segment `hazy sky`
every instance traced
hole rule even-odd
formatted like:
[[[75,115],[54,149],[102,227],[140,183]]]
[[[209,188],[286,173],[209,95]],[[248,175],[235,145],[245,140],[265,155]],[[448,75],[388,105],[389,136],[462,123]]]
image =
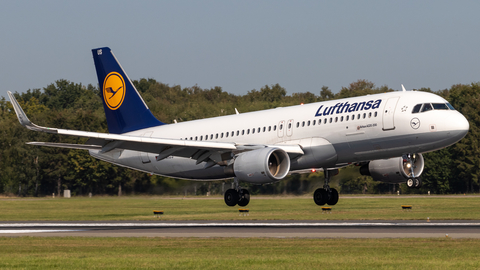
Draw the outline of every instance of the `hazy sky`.
[[[0,75],[1,83],[0,96],[6,96],[6,90],[23,92],[29,89],[45,87],[57,80],[64,79],[77,83],[98,85],[90,49],[107,46],[111,48],[131,79],[152,78],[164,83],[189,87],[196,84],[202,88],[220,86],[225,91],[236,94],[245,94],[250,90],[277,83],[286,88],[288,94],[309,91],[318,95],[321,87],[325,85],[335,92],[359,79],[368,79],[378,86],[385,85],[398,90],[403,82],[407,89],[426,87],[436,90],[448,88],[457,83],[467,84],[480,81],[480,1],[278,1],[97,1],[16,1],[2,1],[0,12]]]

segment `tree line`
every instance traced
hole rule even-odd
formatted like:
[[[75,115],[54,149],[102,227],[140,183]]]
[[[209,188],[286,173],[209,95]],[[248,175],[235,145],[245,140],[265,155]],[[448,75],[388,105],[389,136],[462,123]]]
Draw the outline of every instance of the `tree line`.
[[[26,145],[27,141],[40,141],[83,144],[87,139],[30,131],[21,126],[9,101],[2,97],[0,101],[0,193],[21,196],[43,196],[62,193],[64,189],[70,189],[73,195],[100,194],[197,194],[219,194],[230,187],[232,181],[199,182],[180,180],[145,173],[121,167],[92,158],[87,151]],[[259,90],[254,89],[243,95],[236,95],[225,92],[221,87],[203,89],[197,86],[183,88],[178,85],[170,86],[152,79],[140,79],[133,82],[154,115],[162,122],[169,123],[233,114],[236,108],[241,112],[247,112],[363,95],[394,91],[387,86],[378,87],[368,80],[357,80],[335,94],[325,85],[316,93],[307,92],[288,95],[286,89],[277,84],[264,86]],[[390,193],[400,189],[403,193],[428,191],[439,194],[479,192],[480,160],[479,150],[480,104],[480,83],[454,85],[450,88],[434,92],[446,99],[470,121],[470,131],[462,141],[450,147],[424,155],[426,164],[422,179],[424,184],[420,190],[408,190],[404,184],[396,185],[375,182],[369,177],[360,175],[356,167],[343,168],[340,174],[332,179],[332,185],[342,193]],[[14,94],[31,121],[42,126],[99,132],[108,132],[99,89],[91,85],[84,85],[64,80],[59,80],[43,88]],[[322,172],[290,176],[275,184],[259,186],[247,185],[252,194],[301,194],[310,192],[324,184]],[[418,90],[433,92],[429,87]]]

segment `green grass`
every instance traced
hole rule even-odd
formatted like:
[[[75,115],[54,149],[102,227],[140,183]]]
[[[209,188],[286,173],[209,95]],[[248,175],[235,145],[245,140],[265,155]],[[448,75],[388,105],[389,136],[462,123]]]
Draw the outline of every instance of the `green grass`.
[[[480,268],[480,262],[477,257],[480,246],[480,240],[460,239],[322,239],[218,238],[73,238],[12,237],[14,238],[0,238],[0,269],[7,269],[123,269],[146,268],[171,269],[476,269]]]
[[[0,221],[55,220],[73,221],[78,220],[156,220],[153,215],[153,210],[165,210],[162,220],[332,220],[424,220],[428,217],[432,220],[480,220],[480,196],[442,196],[436,197],[397,196],[352,197],[341,197],[339,203],[332,207],[332,214],[323,214],[320,207],[316,205],[310,197],[258,197],[253,196],[248,207],[250,211],[249,216],[239,216],[238,207],[229,207],[225,205],[222,197],[196,197],[184,199],[153,196],[93,197],[77,197],[68,199],[60,198],[8,198],[0,199]],[[404,204],[412,205],[413,209],[409,212],[401,209]]]

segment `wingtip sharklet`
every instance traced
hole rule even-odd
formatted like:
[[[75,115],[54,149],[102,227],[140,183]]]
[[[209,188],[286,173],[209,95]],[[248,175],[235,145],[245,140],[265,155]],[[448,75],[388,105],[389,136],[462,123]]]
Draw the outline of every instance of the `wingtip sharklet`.
[[[26,114],[23,110],[14,96],[11,91],[8,91],[7,93],[17,116],[17,118],[21,125],[31,130],[38,131],[40,131],[50,133],[57,133],[57,129],[41,127],[32,123],[29,119]]]
[[[8,91],[7,93],[14,109],[18,119],[20,123],[21,124],[26,127],[27,127],[33,124],[32,123],[28,118],[23,110],[14,96],[11,91]]]

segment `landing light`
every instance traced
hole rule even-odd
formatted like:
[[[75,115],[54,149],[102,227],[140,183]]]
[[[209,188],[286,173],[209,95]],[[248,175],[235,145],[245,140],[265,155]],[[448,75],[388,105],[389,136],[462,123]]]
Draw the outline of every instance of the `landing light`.
[[[311,172],[314,173],[316,172],[316,169],[311,169]]]

